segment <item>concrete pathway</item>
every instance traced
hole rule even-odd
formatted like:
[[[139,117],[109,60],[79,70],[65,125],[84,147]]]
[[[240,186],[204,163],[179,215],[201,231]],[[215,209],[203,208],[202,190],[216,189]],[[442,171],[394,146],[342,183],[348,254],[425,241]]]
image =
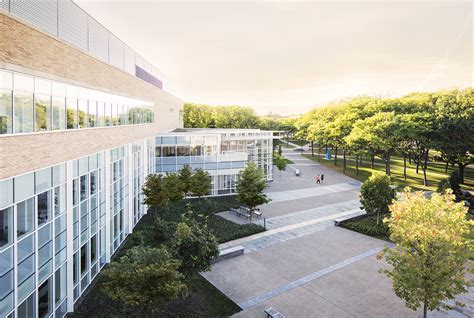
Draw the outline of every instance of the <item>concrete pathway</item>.
[[[274,169],[274,178],[266,192],[273,202],[259,207],[264,217],[267,231],[219,245],[221,249],[239,245],[244,246],[246,254],[214,264],[211,271],[201,274],[243,309],[234,317],[266,317],[264,310],[271,306],[287,317],[377,317],[418,317],[420,313],[407,309],[401,300],[393,294],[392,283],[379,269],[387,267],[385,263],[376,259],[376,254],[388,243],[377,239],[334,226],[334,219],[363,213],[358,198],[359,182],[311,161],[291,149],[283,148],[283,155],[296,163],[280,175],[278,171]],[[322,186],[314,182],[315,174],[325,174],[325,182]],[[222,216],[230,219],[236,217],[223,212]],[[296,176],[292,168],[300,170],[300,176]],[[262,224],[264,219],[253,219],[257,223]]]

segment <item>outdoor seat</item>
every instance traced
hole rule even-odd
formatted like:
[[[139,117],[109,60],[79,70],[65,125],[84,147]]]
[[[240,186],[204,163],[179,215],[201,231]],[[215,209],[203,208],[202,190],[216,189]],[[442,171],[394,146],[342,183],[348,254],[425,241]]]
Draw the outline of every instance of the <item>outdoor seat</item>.
[[[267,313],[267,318],[284,318],[284,315],[279,312],[273,308],[271,307],[265,310],[266,315]]]

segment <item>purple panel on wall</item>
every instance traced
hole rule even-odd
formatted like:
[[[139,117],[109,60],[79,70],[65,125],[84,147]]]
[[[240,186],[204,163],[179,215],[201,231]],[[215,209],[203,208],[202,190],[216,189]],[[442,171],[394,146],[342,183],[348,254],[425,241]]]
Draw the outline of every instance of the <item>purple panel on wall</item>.
[[[161,81],[157,78],[146,71],[137,65],[135,65],[136,72],[135,73],[137,77],[153,85],[162,89],[162,81]]]

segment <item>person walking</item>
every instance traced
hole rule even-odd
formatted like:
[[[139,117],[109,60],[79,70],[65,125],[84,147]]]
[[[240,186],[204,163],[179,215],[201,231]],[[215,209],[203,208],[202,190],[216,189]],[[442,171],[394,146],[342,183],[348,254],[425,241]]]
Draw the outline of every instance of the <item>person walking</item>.
[[[324,174],[321,174],[321,183],[325,182],[324,181]]]
[[[316,183],[319,184],[321,183],[320,175],[318,174],[316,177]]]

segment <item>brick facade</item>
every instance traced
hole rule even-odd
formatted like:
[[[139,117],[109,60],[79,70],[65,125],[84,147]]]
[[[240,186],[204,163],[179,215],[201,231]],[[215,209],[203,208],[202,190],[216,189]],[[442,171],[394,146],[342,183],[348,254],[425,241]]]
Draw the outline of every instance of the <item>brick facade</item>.
[[[131,97],[155,103],[155,124],[149,124],[104,128],[83,129],[55,132],[36,133],[21,135],[0,135],[0,180],[37,169],[80,157],[106,149],[116,147],[131,142],[151,137],[160,132],[165,132],[177,127],[182,127],[179,116],[183,104],[181,100],[125,72],[98,60],[84,52],[19,21],[8,14],[0,13],[0,68],[16,71],[108,92],[119,95]]]

